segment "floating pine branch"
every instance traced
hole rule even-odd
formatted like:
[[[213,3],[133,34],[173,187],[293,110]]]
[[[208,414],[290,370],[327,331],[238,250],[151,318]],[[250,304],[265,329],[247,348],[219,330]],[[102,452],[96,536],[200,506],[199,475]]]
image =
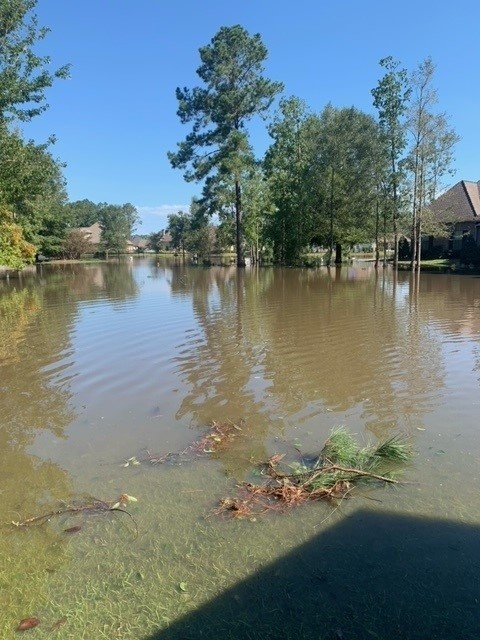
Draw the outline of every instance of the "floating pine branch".
[[[392,475],[401,463],[406,463],[413,455],[411,447],[407,439],[401,435],[395,435],[382,442],[362,448],[359,447],[354,437],[343,426],[333,430],[320,453],[310,458],[311,462],[306,465],[304,459],[291,461],[285,467],[283,455],[275,455],[261,465],[264,482],[259,484],[244,483],[238,487],[241,497],[222,499],[214,514],[227,513],[236,517],[251,517],[270,509],[280,510],[312,500],[326,499],[335,500],[345,499],[360,482],[391,484],[400,483]]]

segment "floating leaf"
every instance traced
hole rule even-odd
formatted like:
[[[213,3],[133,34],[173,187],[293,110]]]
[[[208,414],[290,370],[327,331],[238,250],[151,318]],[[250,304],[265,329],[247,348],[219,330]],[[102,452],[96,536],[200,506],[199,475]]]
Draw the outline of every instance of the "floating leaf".
[[[64,532],[68,534],[72,534],[76,533],[80,531],[82,527],[80,525],[76,525],[63,530],[65,531]]]
[[[131,465],[139,465],[140,463],[136,457],[134,456],[128,459],[127,459],[123,466],[125,467],[129,467]]]
[[[187,584],[184,582],[180,582],[179,584],[179,588],[182,592],[186,592],[187,590]]]
[[[110,509],[113,510],[120,508],[121,504],[120,502],[116,502],[116,503],[112,505]]]
[[[25,631],[34,628],[40,624],[40,620],[39,619],[34,617],[29,617],[31,618],[26,618],[20,621],[20,622],[17,628],[17,631]]]

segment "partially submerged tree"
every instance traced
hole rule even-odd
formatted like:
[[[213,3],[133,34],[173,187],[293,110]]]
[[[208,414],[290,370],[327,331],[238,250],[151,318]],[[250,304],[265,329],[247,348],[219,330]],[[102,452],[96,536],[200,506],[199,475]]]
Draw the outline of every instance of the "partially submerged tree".
[[[412,175],[412,198],[411,266],[413,270],[420,265],[421,253],[422,223],[426,222],[424,214],[425,207],[435,198],[439,179],[450,170],[453,147],[459,138],[448,124],[445,114],[434,112],[438,99],[437,92],[432,85],[435,67],[431,59],[427,57],[413,73],[410,80],[413,93],[412,101],[408,114],[408,127],[412,139],[412,143],[407,165]],[[429,220],[431,235],[441,235],[442,229],[436,233],[431,227],[432,220]]]
[[[406,144],[405,115],[411,91],[408,84],[407,70],[399,68],[399,63],[390,56],[381,60],[380,64],[386,71],[385,75],[380,80],[376,88],[372,89],[372,95],[374,99],[374,106],[378,109],[380,127],[382,131],[384,142],[388,151],[390,164],[389,179],[389,190],[391,198],[392,220],[394,239],[394,267],[398,266],[399,221],[401,208],[400,197],[400,190],[402,179],[402,169],[401,162]]]
[[[275,209],[269,220],[268,229],[273,242],[275,259],[282,264],[298,264],[302,249],[310,240],[312,233],[312,223],[308,218],[308,206],[311,201],[307,192],[307,176],[312,162],[311,133],[310,123],[312,118],[304,102],[294,97],[280,101],[280,107],[269,130],[273,142],[266,154],[264,164]]]
[[[190,230],[191,224],[191,219],[188,213],[179,210],[177,214],[170,214],[167,219],[168,223],[168,229],[172,238],[172,243],[173,247],[180,249],[184,257],[185,254],[187,236]]]
[[[102,227],[102,240],[107,257],[110,250],[120,254],[125,251],[127,242],[131,236],[137,222],[138,216],[135,207],[129,203],[122,205],[108,205],[103,207],[99,212],[99,221]]]
[[[60,225],[54,223],[51,216],[53,211],[59,212],[65,198],[63,177],[61,173],[62,165],[52,157],[47,148],[54,142],[53,136],[44,144],[36,144],[32,141],[26,142],[17,128],[18,122],[27,122],[47,109],[46,91],[57,79],[69,77],[69,66],[65,65],[53,71],[49,70],[51,58],[35,53],[36,45],[45,38],[49,31],[47,27],[40,27],[34,10],[38,0],[0,0],[0,203],[7,207],[13,216],[15,224],[20,226],[25,239],[41,247],[59,244]],[[3,252],[0,256],[0,263],[5,262],[7,258]],[[7,228],[1,232],[7,234]],[[4,221],[0,224],[11,224]]]
[[[372,117],[353,107],[339,109],[328,104],[319,117],[319,123],[314,140],[315,148],[312,163],[312,175],[317,186],[318,209],[319,213],[316,224],[316,235],[324,237],[329,248],[329,261],[339,264],[343,261],[342,247],[350,247],[359,242],[366,242],[372,237],[373,225],[373,214],[376,191],[376,179],[378,160],[381,156],[379,146],[378,126]]]
[[[84,232],[79,229],[72,229],[67,233],[62,245],[62,250],[63,254],[66,259],[77,260],[81,258],[85,254],[92,250],[92,245]]]
[[[275,97],[283,88],[282,83],[269,81],[263,75],[263,63],[267,56],[267,51],[258,33],[252,36],[239,24],[232,27],[222,27],[207,46],[200,48],[201,66],[196,70],[205,87],[177,89],[176,94],[179,105],[177,113],[182,123],[193,123],[193,128],[184,141],[179,143],[177,152],[168,154],[172,167],[186,170],[184,176],[187,181],[201,181],[220,172],[224,176],[229,176],[235,192],[236,246],[238,266],[245,266],[242,221],[242,175],[253,162],[253,156],[248,140],[246,125],[254,116],[266,114]]]
[[[148,244],[150,248],[154,250],[158,254],[162,247],[162,241],[165,234],[164,229],[159,231],[150,233],[148,239]]]
[[[8,209],[0,205],[0,265],[8,267],[12,269],[20,269],[26,264],[33,262],[36,250],[34,246],[25,240],[22,229],[19,225],[14,222],[13,215]]]
[[[36,244],[41,244],[40,236],[49,217],[51,209],[64,203],[65,197],[64,181],[61,171],[62,165],[56,161],[48,150],[49,144],[36,144],[32,141],[25,142],[18,131],[11,132],[6,126],[0,126],[0,201],[12,211],[16,223],[21,226],[27,240]]]

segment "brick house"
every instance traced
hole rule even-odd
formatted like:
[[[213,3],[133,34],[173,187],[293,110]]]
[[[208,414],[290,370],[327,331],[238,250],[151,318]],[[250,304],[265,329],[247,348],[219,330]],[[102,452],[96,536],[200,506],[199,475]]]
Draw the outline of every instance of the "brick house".
[[[436,250],[444,252],[455,252],[461,250],[467,238],[473,238],[478,246],[480,246],[480,181],[476,182],[462,180],[445,192],[430,205],[429,209],[434,219],[447,224],[451,230],[450,236],[445,238],[430,236],[424,238],[423,246],[427,251]]]

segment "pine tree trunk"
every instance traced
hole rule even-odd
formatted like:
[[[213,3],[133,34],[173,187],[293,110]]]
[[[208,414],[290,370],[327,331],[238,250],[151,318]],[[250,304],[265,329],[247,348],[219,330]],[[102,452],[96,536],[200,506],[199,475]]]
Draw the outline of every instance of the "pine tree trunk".
[[[239,267],[245,267],[245,261],[243,245],[242,220],[242,215],[241,188],[238,179],[235,182],[235,200],[236,222],[236,243],[237,265]]]

